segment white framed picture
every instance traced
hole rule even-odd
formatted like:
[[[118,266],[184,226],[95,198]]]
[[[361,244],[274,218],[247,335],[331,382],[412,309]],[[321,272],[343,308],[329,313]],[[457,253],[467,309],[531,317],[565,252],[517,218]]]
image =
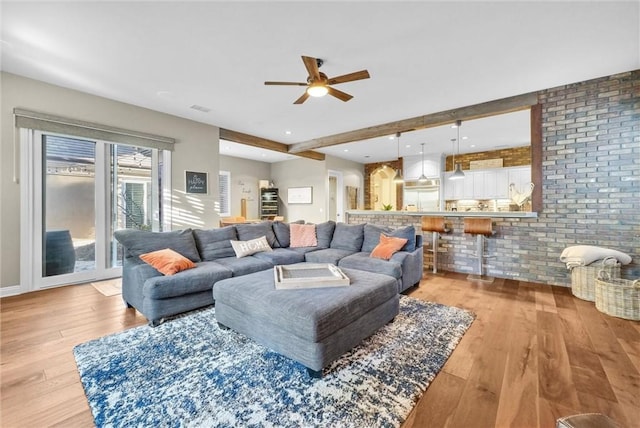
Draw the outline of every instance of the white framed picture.
[[[290,204],[312,204],[312,187],[294,187],[292,188],[288,188],[287,201]]]

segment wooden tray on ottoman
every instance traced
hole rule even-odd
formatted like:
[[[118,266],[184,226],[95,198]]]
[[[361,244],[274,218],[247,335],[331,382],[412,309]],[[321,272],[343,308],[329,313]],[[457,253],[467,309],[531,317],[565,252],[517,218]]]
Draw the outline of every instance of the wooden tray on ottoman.
[[[296,289],[311,288],[334,287],[342,287],[350,285],[350,279],[336,266],[332,264],[320,263],[301,263],[292,265],[279,265],[274,267],[274,281],[276,289]]]

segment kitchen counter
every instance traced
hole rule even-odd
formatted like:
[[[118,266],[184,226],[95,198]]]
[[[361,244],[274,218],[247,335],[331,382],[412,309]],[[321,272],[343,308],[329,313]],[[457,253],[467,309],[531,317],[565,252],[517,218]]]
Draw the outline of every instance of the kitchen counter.
[[[537,212],[507,211],[432,211],[425,212],[413,211],[393,211],[356,210],[350,210],[346,212],[347,219],[350,214],[357,215],[379,215],[383,216],[388,215],[425,216],[463,217],[480,217],[503,218],[537,218]]]

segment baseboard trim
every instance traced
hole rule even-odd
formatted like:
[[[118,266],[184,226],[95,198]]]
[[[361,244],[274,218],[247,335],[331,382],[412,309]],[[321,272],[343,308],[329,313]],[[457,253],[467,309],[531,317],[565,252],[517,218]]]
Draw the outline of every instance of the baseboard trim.
[[[21,294],[21,287],[17,285],[16,286],[2,287],[0,287],[0,298],[18,295]]]

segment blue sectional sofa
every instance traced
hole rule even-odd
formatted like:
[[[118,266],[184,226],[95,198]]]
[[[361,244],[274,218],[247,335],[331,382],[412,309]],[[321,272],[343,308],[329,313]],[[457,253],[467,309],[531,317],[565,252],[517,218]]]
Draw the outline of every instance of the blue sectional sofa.
[[[155,326],[168,317],[213,304],[212,287],[218,281],[266,270],[278,265],[306,262],[332,263],[340,267],[384,274],[394,278],[399,293],[419,283],[423,268],[422,235],[417,235],[413,226],[395,229],[369,224],[351,225],[329,221],[316,225],[317,247],[290,247],[290,228],[289,223],[267,221],[255,224],[242,224],[207,230],[190,229],[168,232],[152,232],[129,229],[115,231],[115,237],[124,248],[124,256],[122,282],[123,299],[129,307],[134,307],[148,319],[150,325]],[[172,249],[195,263],[197,267],[166,276],[140,259],[139,255],[167,248]],[[379,242],[381,233],[407,239],[405,246],[388,260],[370,257],[370,253]],[[238,258],[230,241],[249,241],[264,236],[272,250]]]

